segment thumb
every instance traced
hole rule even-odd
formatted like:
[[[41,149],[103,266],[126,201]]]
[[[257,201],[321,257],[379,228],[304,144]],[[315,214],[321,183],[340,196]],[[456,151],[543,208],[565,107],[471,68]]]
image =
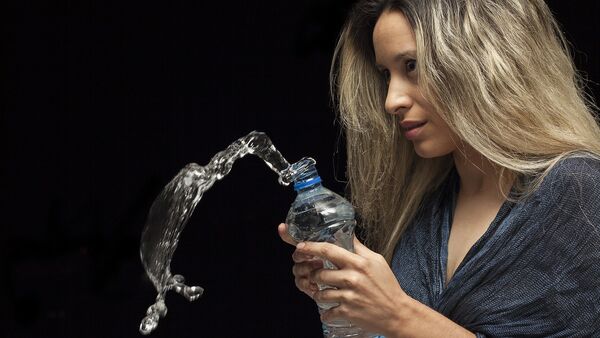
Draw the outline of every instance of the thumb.
[[[283,241],[291,245],[296,246],[297,242],[296,242],[287,231],[288,229],[287,224],[283,223],[280,223],[278,227],[278,231],[279,235]]]

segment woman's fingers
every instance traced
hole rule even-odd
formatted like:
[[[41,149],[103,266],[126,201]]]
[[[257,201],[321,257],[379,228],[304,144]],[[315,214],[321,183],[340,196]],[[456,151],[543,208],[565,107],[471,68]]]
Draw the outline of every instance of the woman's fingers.
[[[316,283],[309,278],[312,272],[316,270],[321,269],[323,265],[322,261],[318,260],[315,260],[302,263],[295,264],[292,269],[295,277],[295,283],[298,289],[299,289],[311,297],[312,297],[315,292],[318,291],[318,287]]]
[[[303,277],[307,278],[315,271],[323,268],[323,262],[320,260],[314,260],[312,261],[307,261],[302,263],[298,263],[293,266],[292,271],[295,277]]]
[[[316,302],[323,303],[342,303],[352,301],[352,291],[341,289],[328,288],[318,291],[314,293],[313,298]]]
[[[308,261],[317,261],[322,262],[322,260],[321,259],[308,254],[303,253],[297,250],[296,249],[292,255],[292,258],[295,263],[300,263]]]
[[[280,223],[278,227],[278,233],[282,240],[287,243],[291,245],[296,246],[297,242],[290,236],[287,230],[287,224],[283,223]]]
[[[355,303],[359,297],[352,290],[336,289],[323,289],[325,290],[318,291],[314,293],[312,298],[318,303],[331,304],[339,304],[321,313],[321,320],[326,323],[330,323],[336,320],[341,319],[349,320],[353,318]]]
[[[356,254],[362,257],[367,258],[370,260],[374,260],[385,261],[385,258],[381,255],[371,250],[363,244],[354,236],[353,242],[354,244],[354,249]]]
[[[313,296],[319,289],[317,285],[309,280],[305,278],[296,278],[295,281],[296,287],[301,291],[308,295],[308,296],[312,298]]]
[[[323,269],[316,269],[311,272],[308,278],[312,281],[318,284],[332,286],[341,289],[354,289],[361,286],[360,285],[364,277],[363,275],[353,270],[345,270]]]
[[[296,247],[300,254],[311,255],[330,261],[337,267],[341,269],[345,267],[356,267],[361,268],[364,264],[364,258],[345,249],[333,244],[325,242],[300,242]]]
[[[354,236],[353,241],[355,253],[363,257],[371,252],[367,247],[360,242],[356,236]]]

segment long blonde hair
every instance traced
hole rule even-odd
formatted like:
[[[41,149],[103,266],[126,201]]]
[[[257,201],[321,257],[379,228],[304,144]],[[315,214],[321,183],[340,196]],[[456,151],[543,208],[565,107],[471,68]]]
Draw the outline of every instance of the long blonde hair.
[[[373,27],[382,12],[392,10],[401,11],[410,22],[417,42],[418,82],[423,94],[461,140],[501,169],[505,177],[530,177],[529,184],[518,187],[524,196],[537,188],[545,175],[559,160],[574,153],[585,152],[598,157],[600,153],[600,130],[594,117],[594,105],[583,89],[583,82],[576,71],[565,39],[556,20],[543,0],[365,0],[355,5],[343,29],[336,48],[331,73],[331,92],[345,130],[347,146],[347,173],[352,202],[356,207],[366,234],[367,244],[390,260],[396,243],[415,215],[424,198],[442,183],[453,165],[451,156],[426,160],[417,156],[411,143],[400,137],[395,117],[385,113],[386,82],[375,66],[372,38]]]

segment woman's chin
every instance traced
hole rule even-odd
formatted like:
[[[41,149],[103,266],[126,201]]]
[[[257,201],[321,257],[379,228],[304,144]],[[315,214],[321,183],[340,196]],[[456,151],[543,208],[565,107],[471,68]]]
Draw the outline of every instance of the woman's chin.
[[[435,158],[445,156],[451,153],[455,150],[455,147],[443,146],[436,145],[426,141],[424,142],[414,142],[414,148],[415,152],[419,157],[428,159],[431,158]]]

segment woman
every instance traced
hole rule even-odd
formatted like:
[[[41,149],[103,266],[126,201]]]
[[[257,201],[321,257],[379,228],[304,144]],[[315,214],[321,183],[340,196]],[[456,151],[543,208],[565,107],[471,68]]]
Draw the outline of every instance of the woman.
[[[600,199],[595,192],[600,184],[600,131],[592,113],[593,104],[586,98],[559,28],[544,0],[370,0],[357,2],[341,34],[332,71],[332,88],[347,135],[348,175],[352,201],[360,215],[369,248],[356,241],[354,254],[327,243],[299,243],[293,255],[296,286],[317,301],[341,304],[321,315],[325,322],[343,317],[366,330],[390,337],[418,336],[431,337],[514,336],[599,336],[600,328]],[[324,269],[316,257],[327,258],[340,268],[336,271]],[[283,240],[296,245],[286,233],[285,223],[278,228]],[[333,285],[338,288],[318,291],[316,283]]]

